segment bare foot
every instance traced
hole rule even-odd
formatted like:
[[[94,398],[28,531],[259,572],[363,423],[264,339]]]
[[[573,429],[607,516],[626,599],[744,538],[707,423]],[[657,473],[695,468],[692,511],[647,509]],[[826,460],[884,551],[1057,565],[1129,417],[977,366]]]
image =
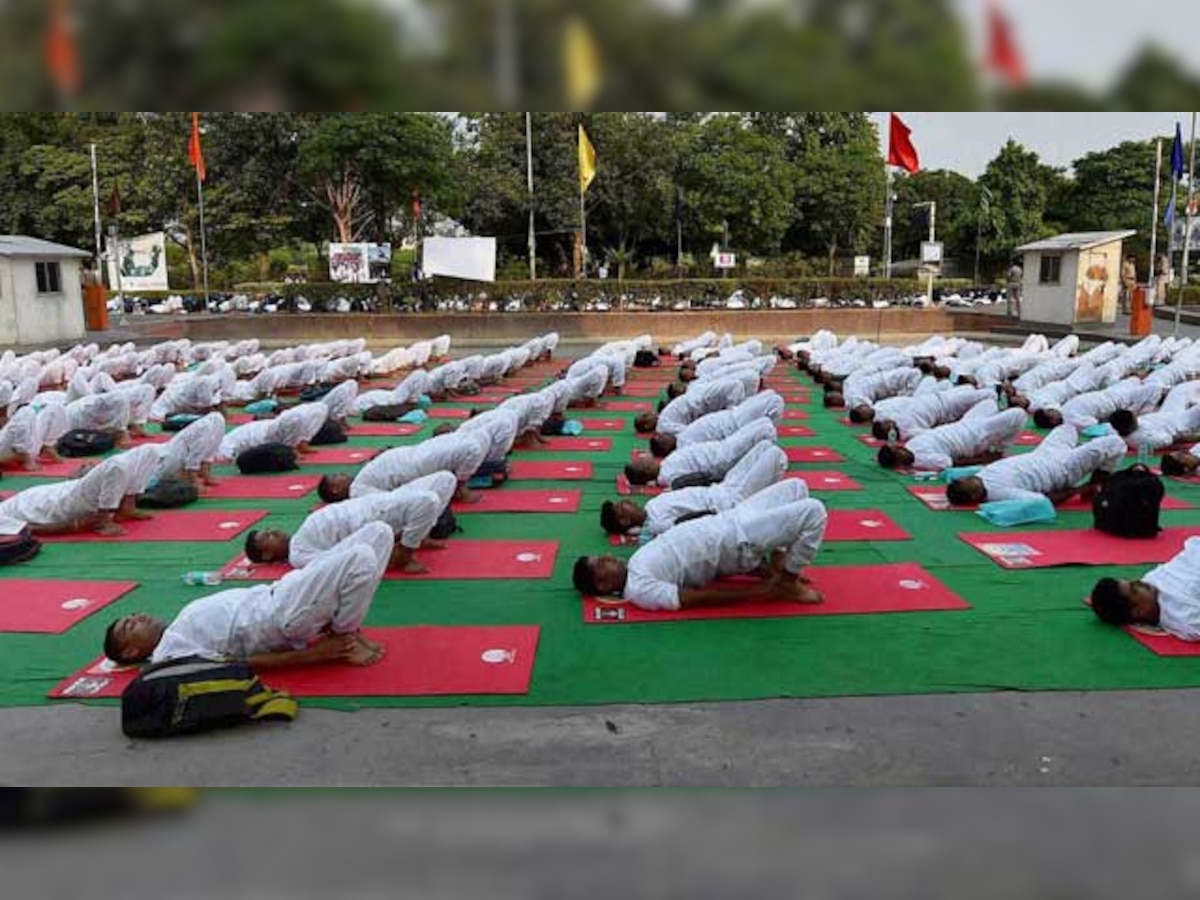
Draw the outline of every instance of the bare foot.
[[[369,649],[382,655],[386,654],[386,649],[384,645],[368,638],[360,632],[353,635],[355,641]]]
[[[146,511],[135,508],[130,510],[122,510],[117,513],[116,518],[123,521],[141,521],[153,519],[155,515]]]
[[[360,644],[343,657],[343,661],[350,665],[364,667],[372,665],[378,662],[381,658],[382,654],[363,645]]]
[[[108,537],[117,537],[125,535],[127,533],[125,529],[114,523],[105,523],[96,526],[94,530],[96,534]]]
[[[411,559],[403,566],[402,571],[407,574],[425,574],[430,570],[416,559]]]
[[[28,458],[23,464],[23,469],[28,472],[33,472],[40,471],[41,467],[40,463],[35,458]]]
[[[431,550],[437,550],[446,549],[448,545],[446,541],[429,538],[424,541],[421,546],[422,549]]]

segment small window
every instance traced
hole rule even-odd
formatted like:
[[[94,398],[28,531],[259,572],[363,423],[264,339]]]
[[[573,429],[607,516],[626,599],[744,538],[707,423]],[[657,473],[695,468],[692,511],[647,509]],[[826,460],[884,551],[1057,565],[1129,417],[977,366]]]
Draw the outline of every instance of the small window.
[[[56,262],[37,262],[36,267],[37,290],[39,294],[56,294],[61,293],[61,277],[60,264]]]
[[[1056,285],[1061,283],[1061,271],[1062,257],[1057,255],[1043,255],[1041,259],[1039,283],[1041,284]]]

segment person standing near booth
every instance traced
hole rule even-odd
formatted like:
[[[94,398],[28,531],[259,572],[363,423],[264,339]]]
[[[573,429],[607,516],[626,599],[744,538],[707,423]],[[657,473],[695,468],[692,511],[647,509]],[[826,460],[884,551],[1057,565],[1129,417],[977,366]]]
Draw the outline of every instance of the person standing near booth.
[[[1134,294],[1137,287],[1137,269],[1135,257],[1131,255],[1126,257],[1121,269],[1119,298],[1120,312],[1125,315],[1130,315]]]

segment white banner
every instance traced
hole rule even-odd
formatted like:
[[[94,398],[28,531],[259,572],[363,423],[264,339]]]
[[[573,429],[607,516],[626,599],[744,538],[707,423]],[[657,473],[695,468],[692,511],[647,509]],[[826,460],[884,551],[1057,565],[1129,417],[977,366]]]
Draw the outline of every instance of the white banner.
[[[425,239],[422,268],[427,277],[440,276],[485,282],[495,282],[497,248],[496,239],[475,237],[467,238],[431,237]]]
[[[330,280],[336,283],[345,283],[354,284],[370,282],[370,245],[366,243],[330,243],[329,248],[329,264]]]
[[[107,262],[110,284],[115,291],[118,284],[123,291],[169,291],[165,236],[163,231],[130,238],[121,238],[115,253],[109,245]]]

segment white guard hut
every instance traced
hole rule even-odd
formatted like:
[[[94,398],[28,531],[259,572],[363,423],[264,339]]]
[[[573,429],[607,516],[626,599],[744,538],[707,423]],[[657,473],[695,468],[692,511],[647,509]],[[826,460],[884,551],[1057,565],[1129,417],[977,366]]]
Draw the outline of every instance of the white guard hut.
[[[1117,314],[1123,242],[1137,231],[1114,231],[1064,234],[1016,248],[1022,256],[1023,279],[1022,284],[1021,315],[1022,320],[1071,326],[1086,323],[1113,323]]]
[[[85,336],[85,321],[80,274],[80,262],[93,254],[67,246],[25,236],[0,235],[0,346],[72,343]]]

